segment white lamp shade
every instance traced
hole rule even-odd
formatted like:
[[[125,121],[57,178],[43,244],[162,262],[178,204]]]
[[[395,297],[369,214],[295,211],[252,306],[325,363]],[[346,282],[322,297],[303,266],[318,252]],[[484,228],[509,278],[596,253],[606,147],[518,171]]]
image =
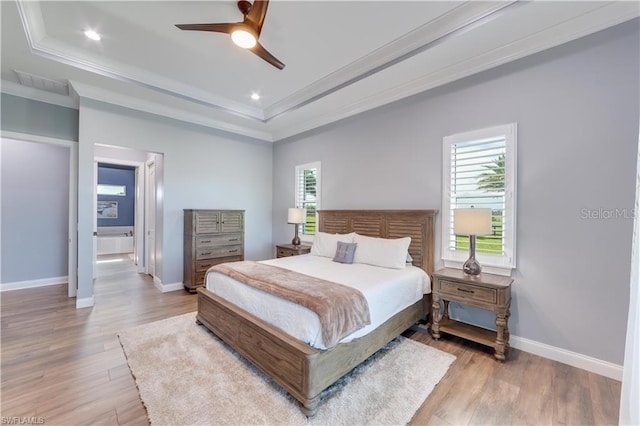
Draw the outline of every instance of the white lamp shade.
[[[302,224],[306,222],[306,209],[302,208],[289,208],[288,211],[288,223],[291,224]]]
[[[490,208],[458,208],[454,210],[454,233],[457,235],[488,235],[492,233],[491,210]]]

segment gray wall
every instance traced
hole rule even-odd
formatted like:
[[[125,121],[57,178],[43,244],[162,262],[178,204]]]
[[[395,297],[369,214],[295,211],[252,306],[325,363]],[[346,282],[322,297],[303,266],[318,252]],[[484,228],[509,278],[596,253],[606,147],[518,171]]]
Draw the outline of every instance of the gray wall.
[[[68,275],[68,253],[67,242],[68,234],[69,148],[56,145],[26,142],[12,142],[5,139],[2,145],[2,274],[0,282],[5,283],[60,277]],[[0,98],[1,105],[0,126],[3,131],[7,131],[74,141],[78,141],[78,110],[1,93]],[[32,258],[24,256],[24,252],[30,252],[41,261],[33,263]],[[45,216],[42,205],[47,205]],[[28,250],[23,252],[26,243]]]
[[[214,208],[245,209],[245,254],[247,259],[263,259],[271,257],[272,249],[271,183],[272,173],[272,148],[270,144],[228,134],[199,126],[84,99],[80,103],[80,150],[86,144],[112,145],[163,154],[163,185],[161,202],[163,206],[163,221],[158,223],[159,238],[162,242],[162,258],[157,259],[157,274],[164,284],[182,282],[183,248],[183,209]],[[92,206],[86,206],[81,203],[79,207],[79,221],[81,225],[87,220],[80,215],[90,215]],[[91,284],[80,281],[79,286],[79,297],[89,297],[83,290]],[[79,192],[88,190],[84,186],[91,185],[80,179]],[[84,240],[79,235],[79,246]]]
[[[68,108],[2,93],[0,97],[1,103],[1,126],[3,130],[76,141],[78,140],[78,110]]]
[[[639,91],[639,43],[638,20],[617,27],[413,97],[276,144],[274,148],[274,176],[273,181],[274,241],[289,241],[292,232],[285,220],[287,208],[293,206],[294,165],[322,160],[322,208],[440,208],[442,192],[442,137],[455,133],[513,122],[518,122],[517,263],[510,329],[514,335],[622,365],[628,305],[632,218],[582,219],[584,209],[630,209],[634,206],[635,162],[638,143]],[[440,226],[438,222],[436,258],[440,263]]]
[[[10,283],[68,276],[68,260],[69,164],[69,148],[57,145],[3,139],[0,146],[2,163],[0,167],[1,171],[2,238],[1,283]]]

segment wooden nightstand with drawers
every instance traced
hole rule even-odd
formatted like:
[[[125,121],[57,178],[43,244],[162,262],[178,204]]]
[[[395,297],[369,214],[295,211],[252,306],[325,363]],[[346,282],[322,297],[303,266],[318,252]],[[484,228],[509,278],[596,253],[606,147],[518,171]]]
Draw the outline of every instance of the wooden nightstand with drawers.
[[[305,245],[303,244],[296,246],[292,244],[280,244],[276,246],[276,252],[277,258],[295,256],[310,253],[311,247],[310,245]]]
[[[432,327],[432,334],[435,339],[439,339],[442,332],[454,335],[495,348],[495,358],[499,361],[505,361],[505,353],[509,346],[509,338],[508,321],[510,314],[511,290],[513,279],[509,277],[483,273],[477,276],[471,276],[464,274],[461,270],[447,268],[436,271],[432,275],[433,316]],[[454,320],[449,317],[449,304],[450,300],[465,305],[473,306],[491,311],[496,314],[496,332]],[[444,304],[442,318],[439,318],[440,300]]]

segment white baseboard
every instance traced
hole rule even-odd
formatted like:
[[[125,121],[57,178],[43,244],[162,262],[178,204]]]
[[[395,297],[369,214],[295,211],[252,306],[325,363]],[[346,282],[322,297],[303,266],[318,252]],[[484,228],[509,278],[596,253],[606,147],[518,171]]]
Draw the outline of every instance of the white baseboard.
[[[612,363],[567,350],[524,338],[518,336],[510,335],[510,345],[514,348],[556,361],[575,367],[580,368],[615,380],[622,381],[623,367]]]
[[[180,290],[182,290],[184,287],[183,283],[179,282],[178,283],[164,284],[161,281],[161,280],[156,277],[153,278],[154,284],[154,286],[163,293]]]
[[[76,309],[86,308],[95,306],[94,305],[94,298],[92,295],[91,297],[83,298],[77,298],[76,301]]]
[[[31,288],[47,286],[53,285],[64,284],[68,283],[68,276],[60,276],[62,277],[57,277],[41,279],[24,281],[17,282],[5,283],[0,284],[0,292]]]

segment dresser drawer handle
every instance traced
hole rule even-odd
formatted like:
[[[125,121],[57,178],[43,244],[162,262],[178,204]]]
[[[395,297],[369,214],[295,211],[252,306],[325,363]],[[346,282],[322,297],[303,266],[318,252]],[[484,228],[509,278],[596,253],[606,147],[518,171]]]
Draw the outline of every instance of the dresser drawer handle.
[[[201,240],[201,243],[211,243],[211,240]]]
[[[227,240],[230,242],[233,241],[238,241],[238,238],[234,238],[232,239]]]
[[[458,287],[457,290],[461,292],[472,294],[474,294],[474,291],[472,290],[470,290]]]
[[[212,253],[210,252],[205,252],[201,253],[201,255],[209,255]]]
[[[234,250],[230,250],[227,252],[232,253],[239,251],[237,250],[239,249],[232,249]]]

